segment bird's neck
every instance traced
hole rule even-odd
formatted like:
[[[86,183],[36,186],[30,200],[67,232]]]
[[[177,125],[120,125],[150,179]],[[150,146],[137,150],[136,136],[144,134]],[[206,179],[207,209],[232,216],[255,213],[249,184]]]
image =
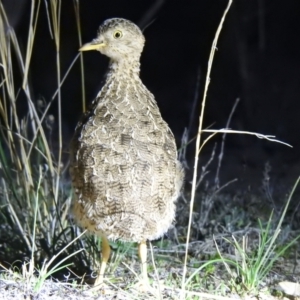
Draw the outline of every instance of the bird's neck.
[[[121,77],[125,76],[129,76],[133,78],[139,78],[140,68],[140,62],[136,60],[132,61],[128,60],[125,61],[121,60],[119,61],[110,61],[109,67],[109,71],[108,76],[121,76]]]

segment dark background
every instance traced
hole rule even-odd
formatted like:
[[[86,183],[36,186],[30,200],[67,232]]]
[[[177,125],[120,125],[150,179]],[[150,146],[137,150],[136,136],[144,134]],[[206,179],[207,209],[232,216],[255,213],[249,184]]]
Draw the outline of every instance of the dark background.
[[[221,184],[238,177],[238,182],[231,185],[231,189],[258,187],[262,184],[265,163],[269,162],[271,166],[270,179],[271,188],[285,193],[300,174],[300,140],[299,136],[300,122],[300,67],[299,50],[300,28],[299,22],[300,8],[300,0],[234,0],[220,36],[213,66],[205,113],[204,126],[211,126],[216,129],[225,127],[228,117],[237,98],[240,99],[230,126],[232,129],[252,131],[274,135],[279,139],[293,145],[293,148],[244,135],[227,135],[223,163],[220,175]],[[155,96],[163,116],[173,130],[179,146],[184,129],[189,126],[189,139],[193,138],[197,132],[198,120],[210,49],[216,30],[227,3],[225,0],[159,0],[155,1],[127,0],[81,0],[80,11],[83,44],[90,41],[96,36],[98,27],[105,19],[115,17],[126,18],[145,28],[146,44],[142,58],[141,77],[147,87]],[[30,77],[33,92],[36,101],[40,99],[49,102],[56,89],[56,67],[54,43],[50,36],[46,12],[45,1],[41,1],[41,8],[32,61]],[[67,78],[62,90],[62,111],[64,126],[64,141],[66,149],[82,110],[80,80],[79,58]],[[61,69],[63,75],[77,54],[79,46],[73,0],[63,0],[61,16]],[[96,52],[84,53],[87,101],[92,101],[99,89],[107,67],[108,59]],[[15,29],[21,45],[26,49],[26,44],[31,1],[19,0],[2,1],[8,10],[11,24]],[[200,159],[200,166],[206,163],[211,154],[213,146],[217,141],[217,153],[206,179],[214,179],[216,159],[220,149],[221,135],[211,140],[204,149]],[[194,142],[187,147],[187,161],[190,168],[187,172],[187,182],[189,182],[193,168]],[[20,113],[25,113],[26,105],[19,100]],[[56,104],[55,100],[50,114],[56,115]],[[194,114],[192,108],[196,98],[197,102]],[[55,144],[55,133],[52,140]]]

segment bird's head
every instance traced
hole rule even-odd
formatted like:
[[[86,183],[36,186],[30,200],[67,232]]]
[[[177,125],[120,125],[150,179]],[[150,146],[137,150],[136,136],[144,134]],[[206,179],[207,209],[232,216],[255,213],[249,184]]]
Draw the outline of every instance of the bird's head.
[[[142,51],[145,43],[145,39],[140,29],[133,23],[125,19],[117,18],[113,18],[105,21],[99,28],[98,32],[98,36],[91,42],[82,46],[79,50],[82,51],[95,50],[99,51],[110,58],[114,61],[131,60],[129,61],[139,60]]]

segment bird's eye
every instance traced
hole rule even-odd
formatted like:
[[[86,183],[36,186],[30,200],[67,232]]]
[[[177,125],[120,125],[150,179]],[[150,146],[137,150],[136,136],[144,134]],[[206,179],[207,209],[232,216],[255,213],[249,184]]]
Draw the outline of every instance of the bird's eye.
[[[113,37],[116,39],[118,39],[122,37],[123,36],[122,31],[118,30],[117,30],[113,33]]]

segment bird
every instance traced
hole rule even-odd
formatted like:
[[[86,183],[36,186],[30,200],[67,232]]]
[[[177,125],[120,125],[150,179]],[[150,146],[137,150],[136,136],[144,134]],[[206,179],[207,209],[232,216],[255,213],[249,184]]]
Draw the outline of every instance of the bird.
[[[96,50],[109,58],[109,63],[104,84],[89,108],[83,115],[77,125],[71,142],[70,173],[75,195],[73,202],[73,215],[78,224],[92,234],[101,237],[101,263],[94,286],[99,288],[103,284],[105,271],[111,252],[109,241],[138,242],[138,252],[141,263],[141,274],[140,283],[142,288],[150,285],[147,270],[147,241],[158,239],[164,235],[173,223],[175,216],[176,201],[180,194],[184,179],[184,171],[178,157],[174,135],[162,117],[156,101],[153,95],[142,82],[140,76],[140,58],[145,42],[145,38],[139,27],[129,20],[118,18],[113,18],[105,20],[100,26],[96,38],[81,47],[79,51]]]

